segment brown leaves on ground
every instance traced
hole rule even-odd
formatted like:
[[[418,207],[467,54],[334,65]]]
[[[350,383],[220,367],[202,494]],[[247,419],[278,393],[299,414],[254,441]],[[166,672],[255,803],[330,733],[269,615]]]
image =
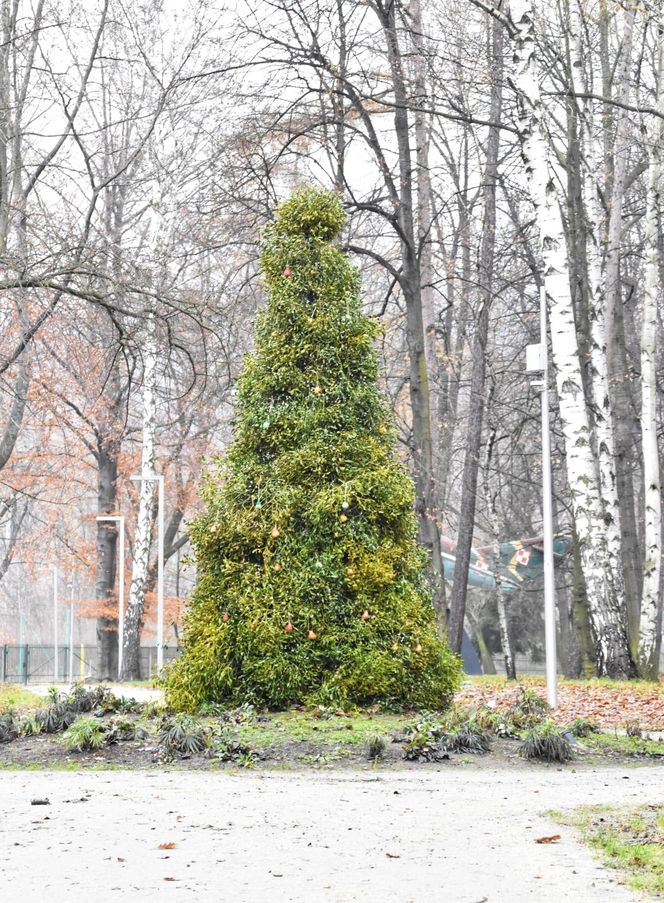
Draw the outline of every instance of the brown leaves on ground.
[[[558,689],[558,706],[552,716],[559,724],[568,724],[576,718],[587,718],[602,727],[624,727],[626,722],[636,722],[645,730],[664,730],[664,683],[591,681],[560,681]],[[545,699],[546,693],[543,679],[530,677],[516,684],[499,679],[490,680],[466,681],[455,698],[456,704],[462,706],[476,706],[482,703],[488,703],[500,710],[507,709],[514,703],[522,685],[528,685]]]
[[[535,839],[534,843],[541,844],[550,844],[559,842],[561,839],[561,834],[554,834],[556,835],[545,836]]]
[[[159,843],[158,849],[165,850],[170,850],[175,848],[177,843],[173,842],[165,842],[160,844]]]

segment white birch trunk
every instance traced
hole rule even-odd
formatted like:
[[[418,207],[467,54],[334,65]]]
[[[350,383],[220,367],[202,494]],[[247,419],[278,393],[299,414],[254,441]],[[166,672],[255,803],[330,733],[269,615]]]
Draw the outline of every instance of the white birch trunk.
[[[599,169],[598,137],[592,98],[582,102],[580,119],[582,127],[581,142],[583,151],[582,170],[582,190],[586,220],[584,229],[588,275],[588,307],[590,326],[591,383],[594,406],[594,435],[597,452],[598,473],[609,566],[608,574],[615,607],[627,609],[623,565],[620,513],[615,457],[615,444],[609,380],[607,307],[605,274],[602,262],[602,238],[604,226],[597,181]],[[574,49],[573,71],[574,89],[577,94],[591,93],[587,82],[584,61],[582,36],[584,32],[579,1],[572,0],[569,7],[571,31]],[[620,163],[621,172],[620,186],[624,185],[624,164]],[[622,206],[621,191],[618,206]]]
[[[544,265],[544,278],[548,302],[553,359],[561,417],[565,440],[566,462],[574,518],[578,535],[599,675],[631,678],[635,672],[629,648],[624,607],[617,605],[608,576],[610,562],[603,510],[597,460],[593,450],[591,428],[583,387],[569,277],[564,230],[555,180],[549,161],[549,146],[544,127],[532,4],[531,0],[512,0],[511,13],[516,32],[514,43],[514,78],[519,106],[519,125],[522,153],[540,233],[540,247]]]
[[[660,291],[658,217],[660,203],[661,157],[664,134],[662,119],[657,119],[651,135],[643,128],[649,159],[645,223],[644,254],[645,258],[643,314],[641,336],[641,430],[643,453],[644,491],[644,573],[640,625],[639,665],[642,676],[656,679],[658,671],[657,653],[660,605],[661,539],[662,534],[661,505],[661,481],[657,435],[657,390],[656,371],[657,359],[656,338],[658,329],[657,306]],[[657,108],[664,117],[664,14],[660,3],[656,28],[657,52]]]
[[[134,549],[131,581],[125,619],[123,659],[123,679],[140,678],[140,629],[143,616],[150,550],[154,518],[154,499],[155,482],[146,478],[154,475],[156,454],[156,380],[157,362],[156,319],[154,313],[149,313],[143,352],[143,379],[142,392],[143,414],[141,474],[142,479],[139,489],[139,507],[134,539]]]

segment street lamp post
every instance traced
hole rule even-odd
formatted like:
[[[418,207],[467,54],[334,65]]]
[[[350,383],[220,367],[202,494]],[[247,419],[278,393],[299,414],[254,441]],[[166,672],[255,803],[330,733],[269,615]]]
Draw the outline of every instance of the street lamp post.
[[[539,389],[541,402],[542,476],[543,543],[544,549],[544,605],[547,700],[550,707],[555,708],[557,704],[557,665],[555,592],[553,548],[553,516],[549,405],[546,297],[546,290],[544,284],[540,291],[540,342],[526,347],[526,371],[531,378],[532,385]]]
[[[146,481],[158,483],[158,561],[157,586],[157,669],[159,674],[163,668],[164,624],[164,479],[163,475],[154,474],[132,475],[131,480],[137,482]]]
[[[97,522],[108,522],[117,523],[119,528],[119,543],[118,588],[118,679],[120,679],[122,666],[123,650],[124,628],[125,590],[125,517],[121,515],[104,515],[96,517]]]

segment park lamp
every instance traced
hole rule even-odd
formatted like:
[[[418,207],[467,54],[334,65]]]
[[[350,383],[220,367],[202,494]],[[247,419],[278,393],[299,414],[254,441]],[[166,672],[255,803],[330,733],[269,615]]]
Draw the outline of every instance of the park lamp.
[[[150,473],[130,476],[130,481],[137,483],[145,482],[158,482],[158,564],[157,587],[157,669],[160,674],[163,668],[164,628],[164,476],[159,474]]]
[[[540,290],[540,342],[526,346],[526,372],[533,387],[540,392],[541,406],[542,484],[543,537],[544,567],[544,609],[547,702],[552,709],[557,706],[557,666],[555,592],[553,547],[553,520],[549,393],[548,378],[546,287],[543,283]]]

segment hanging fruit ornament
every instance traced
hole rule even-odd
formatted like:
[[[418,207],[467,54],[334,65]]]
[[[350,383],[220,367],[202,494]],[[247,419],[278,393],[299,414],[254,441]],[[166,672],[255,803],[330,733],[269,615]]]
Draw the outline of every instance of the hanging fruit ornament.
[[[292,271],[290,267],[288,266],[287,265],[283,271],[283,276],[287,278],[288,278],[292,275]]]
[[[386,432],[386,428],[384,425],[380,425],[378,431],[381,434],[385,434]]]
[[[341,505],[342,509],[344,510],[348,510],[349,506],[349,503],[345,500],[344,500]]]
[[[349,566],[346,570],[346,574],[349,578],[350,577],[354,576],[355,572],[354,568],[350,567]]]
[[[272,528],[271,533],[271,538],[276,539],[280,536],[280,532],[276,525]]]
[[[341,514],[339,517],[339,521],[342,523],[346,523],[348,521],[348,517],[344,514]]]
[[[399,646],[397,642],[394,642],[392,645],[392,651],[397,652],[399,648]]]
[[[369,620],[370,616],[368,610],[365,609],[362,614],[361,616],[361,620],[365,622]]]
[[[318,384],[313,388],[313,393],[316,395],[321,395],[323,391],[322,387]]]
[[[282,565],[278,562],[276,562],[272,567],[275,572],[278,573],[282,570]]]
[[[285,625],[284,630],[287,634],[291,634],[294,630],[294,627],[290,621]]]
[[[210,528],[210,532],[213,533],[217,533],[219,530],[219,525],[217,524],[213,524]]]
[[[230,619],[230,617],[228,613],[226,611],[223,615],[222,619],[224,622],[228,622]]]
[[[311,628],[308,632],[308,639],[312,641],[317,639],[317,635]]]
[[[415,651],[416,653],[420,653],[423,651],[422,647],[420,643],[418,643],[415,647]]]

